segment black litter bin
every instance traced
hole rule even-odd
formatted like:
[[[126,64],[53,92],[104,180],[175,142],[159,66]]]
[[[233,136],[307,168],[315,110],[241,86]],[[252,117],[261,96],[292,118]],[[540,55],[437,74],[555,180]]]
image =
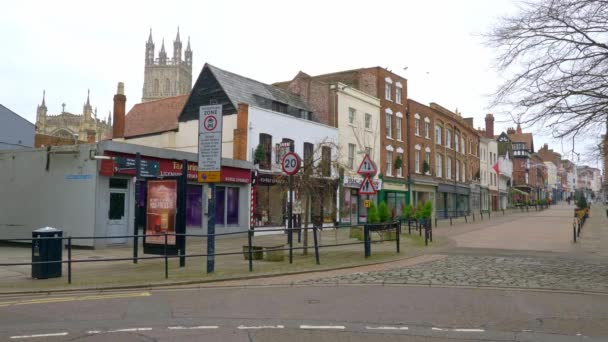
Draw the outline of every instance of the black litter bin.
[[[32,278],[44,279],[57,277],[61,277],[62,273],[62,230],[50,227],[46,227],[32,231],[32,239],[32,262],[41,262],[58,261],[53,263],[48,263],[32,264]]]

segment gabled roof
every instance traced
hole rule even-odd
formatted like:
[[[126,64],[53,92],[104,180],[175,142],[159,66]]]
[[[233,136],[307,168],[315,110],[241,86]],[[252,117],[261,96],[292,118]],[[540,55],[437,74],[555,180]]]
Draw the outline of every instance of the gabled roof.
[[[34,124],[29,121],[11,110],[1,104],[0,105],[0,116],[9,116],[9,115],[20,119],[26,123],[32,126],[34,126]]]
[[[197,80],[194,86],[190,96],[179,119],[181,121],[185,121],[198,119],[198,108],[202,105],[207,105],[211,102],[224,105],[224,114],[232,114],[236,112],[239,103],[243,103],[270,109],[273,101],[284,104],[291,108],[288,114],[299,115],[299,110],[312,111],[301,97],[286,90],[226,71],[206,63]]]
[[[532,151],[534,151],[533,140],[533,134],[531,133],[512,133],[507,135],[512,142],[521,143],[525,143],[527,148],[531,150]]]
[[[129,138],[178,129],[178,118],[189,95],[182,95],[173,97],[141,103],[134,105],[125,117],[125,137]]]

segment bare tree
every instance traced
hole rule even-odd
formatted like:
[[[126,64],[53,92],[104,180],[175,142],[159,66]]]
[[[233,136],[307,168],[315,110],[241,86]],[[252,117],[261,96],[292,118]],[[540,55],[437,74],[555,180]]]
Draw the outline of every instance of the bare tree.
[[[592,0],[540,0],[521,2],[518,15],[502,18],[497,26],[490,32],[484,35],[487,45],[498,50],[497,67],[507,78],[495,94],[493,106],[507,105],[515,121],[529,126],[537,125],[550,130],[554,138],[575,138],[580,134],[599,136],[608,118],[608,1]]]

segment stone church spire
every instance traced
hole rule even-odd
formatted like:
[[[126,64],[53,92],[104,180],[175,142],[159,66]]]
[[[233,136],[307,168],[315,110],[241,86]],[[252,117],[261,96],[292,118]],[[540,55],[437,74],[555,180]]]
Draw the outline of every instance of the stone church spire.
[[[190,37],[188,37],[188,41],[186,50],[184,55],[187,66],[191,67],[192,65],[192,52],[190,42]]]
[[[39,132],[44,132],[46,121],[47,112],[47,108],[45,102],[45,90],[43,90],[43,95],[42,102],[37,108],[36,125],[36,131]]]
[[[182,44],[180,38],[179,27],[178,25],[176,39],[173,44],[174,48],[173,53],[173,59],[176,65],[180,62],[181,62],[182,54]]]
[[[84,121],[88,121],[91,119],[92,111],[92,107],[90,103],[90,89],[88,89],[87,92],[87,99],[85,104],[83,107],[83,117]]]
[[[165,49],[164,43],[164,39],[163,38],[161,49],[159,53],[159,64],[162,65],[166,65],[167,59],[167,55]]]
[[[150,27],[150,31],[148,40],[146,43],[146,51],[145,55],[146,59],[145,61],[146,65],[150,65],[154,64],[154,53],[155,47],[153,41],[152,34],[152,30]]]

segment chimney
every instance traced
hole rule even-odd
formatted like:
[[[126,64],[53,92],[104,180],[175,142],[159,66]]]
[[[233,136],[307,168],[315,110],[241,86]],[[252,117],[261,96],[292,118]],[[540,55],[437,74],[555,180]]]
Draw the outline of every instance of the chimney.
[[[547,150],[548,150],[548,145],[546,142],[544,145],[544,149]]]
[[[511,134],[515,134],[515,130],[511,127],[510,126],[507,130],[507,134],[509,135]]]
[[[113,99],[114,103],[113,118],[113,134],[112,138],[115,139],[120,138],[124,138],[125,122],[126,101],[126,97],[124,94],[124,83],[119,81],[117,89],[117,93]]]
[[[494,139],[494,118],[492,114],[490,113],[491,114],[487,114],[485,118],[485,127],[486,137],[492,139]]]
[[[243,103],[238,103],[237,122],[237,128],[233,132],[234,136],[233,140],[233,159],[238,160],[247,160],[248,151],[247,150],[247,145],[249,128],[248,113],[248,105]]]

